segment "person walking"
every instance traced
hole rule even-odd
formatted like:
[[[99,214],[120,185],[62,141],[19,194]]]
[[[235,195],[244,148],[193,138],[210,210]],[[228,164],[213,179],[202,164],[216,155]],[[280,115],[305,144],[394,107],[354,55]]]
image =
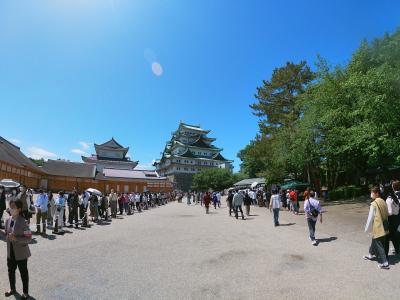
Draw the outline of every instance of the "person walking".
[[[246,192],[244,196],[243,203],[245,207],[247,217],[248,216],[250,215],[250,207],[253,202],[254,204],[253,200],[249,194],[251,191],[250,192]]]
[[[388,262],[386,254],[389,251],[385,250],[388,248],[387,237],[389,233],[388,214],[388,208],[386,203],[381,197],[381,192],[379,186],[374,186],[371,191],[371,199],[373,200],[370,205],[369,215],[365,227],[365,232],[369,232],[372,226],[372,240],[371,245],[369,249],[369,254],[362,257],[366,260],[373,261],[375,256],[378,261],[379,268],[384,269],[390,269]]]
[[[269,208],[271,212],[273,212],[274,221],[274,225],[275,227],[280,225],[279,222],[279,214],[281,201],[280,198],[278,191],[275,189],[273,190],[272,191],[272,195],[269,202]]]
[[[234,196],[232,192],[233,191],[228,191],[227,201],[227,205],[229,210],[229,216],[231,216],[233,209],[233,196]]]
[[[218,204],[219,209],[221,206],[221,192],[218,192],[216,193]]]
[[[299,211],[298,204],[298,198],[297,194],[295,190],[291,190],[289,193],[290,200],[293,213],[293,214],[298,215]]]
[[[392,242],[396,255],[400,255],[400,240],[398,228],[400,224],[399,216],[399,212],[400,186],[400,182],[396,180],[396,181],[392,182],[391,189],[387,198],[386,202],[388,209],[389,234],[387,243]],[[386,250],[389,250],[389,247],[387,245]],[[388,256],[389,252],[386,252],[387,257]]]
[[[114,192],[114,189],[111,189],[111,191],[109,195],[109,199],[111,210],[111,216],[112,218],[116,218],[117,212],[118,195]]]
[[[203,201],[206,211],[206,214],[209,214],[209,208],[212,198],[211,200],[211,196],[209,192],[207,192],[204,194]]]
[[[16,269],[18,268],[20,273],[23,287],[23,294],[20,299],[29,299],[29,282],[28,259],[31,255],[29,247],[29,242],[31,241],[32,235],[28,225],[25,219],[22,215],[22,210],[23,206],[21,201],[17,201],[15,202],[10,202],[10,213],[11,215],[6,222],[5,227],[5,231],[7,246],[7,259],[8,275],[10,287],[10,290],[5,293],[5,297],[9,297],[16,294]]]
[[[215,209],[216,209],[218,202],[218,200],[216,192],[213,192],[212,197],[213,205]]]
[[[4,228],[3,227],[3,214],[6,209],[6,195],[5,188],[2,186],[0,186],[0,229]]]
[[[315,196],[315,192],[310,190],[309,194],[309,198],[305,201],[304,206],[305,215],[306,217],[309,230],[309,237],[311,241],[312,245],[317,246],[318,244],[317,240],[315,238],[316,223],[319,215],[320,221],[322,224],[322,209],[319,201],[314,198]]]
[[[39,194],[36,200],[35,206],[36,208],[36,224],[37,228],[36,233],[39,234],[41,233],[40,226],[41,222],[42,224],[42,232],[45,236],[46,232],[46,224],[48,209],[48,197],[46,193],[45,193],[41,190],[39,190]]]
[[[241,191],[238,191],[233,197],[233,205],[235,214],[235,218],[238,219],[238,209],[241,213],[243,221],[244,220],[244,216],[242,208],[242,205],[244,197]]]

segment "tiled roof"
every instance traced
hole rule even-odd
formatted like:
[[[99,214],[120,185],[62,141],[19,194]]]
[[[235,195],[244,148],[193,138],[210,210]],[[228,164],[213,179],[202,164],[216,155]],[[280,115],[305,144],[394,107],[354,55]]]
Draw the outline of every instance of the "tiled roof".
[[[37,165],[21,152],[20,148],[10,142],[2,137],[0,137],[0,160],[2,160],[16,166],[21,167],[30,168],[28,169],[42,173],[44,172]]]
[[[83,163],[71,162],[59,160],[49,160],[43,165],[43,170],[50,175],[61,176],[81,178],[94,178],[96,174],[96,164]]]
[[[137,170],[130,170],[112,169],[106,168],[104,169],[103,170],[103,174],[104,179],[109,178],[117,178],[138,179],[164,179],[166,178],[159,177],[157,173],[155,171]]]

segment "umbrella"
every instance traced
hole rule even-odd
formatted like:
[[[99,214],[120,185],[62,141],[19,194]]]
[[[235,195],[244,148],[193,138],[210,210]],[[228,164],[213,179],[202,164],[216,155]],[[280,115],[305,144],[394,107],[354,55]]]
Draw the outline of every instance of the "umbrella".
[[[297,189],[306,188],[310,186],[310,184],[297,181],[291,181],[287,183],[282,185],[281,188],[282,189],[284,190],[289,189]]]
[[[257,182],[253,182],[250,187],[253,189],[254,188],[256,188],[259,183]]]
[[[6,188],[18,188],[20,185],[21,184],[13,180],[9,179],[4,179],[0,181],[0,185]]]
[[[88,192],[92,194],[94,194],[98,196],[102,196],[102,194],[99,190],[92,188],[90,188],[85,191]]]

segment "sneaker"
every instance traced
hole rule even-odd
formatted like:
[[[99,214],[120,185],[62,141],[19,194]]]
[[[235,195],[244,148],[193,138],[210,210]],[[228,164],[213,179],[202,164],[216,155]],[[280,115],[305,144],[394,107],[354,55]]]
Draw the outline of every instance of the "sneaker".
[[[317,246],[317,244],[318,244],[316,240],[313,240],[312,243],[312,245]]]
[[[375,259],[374,256],[373,257],[370,253],[369,255],[364,255],[363,258],[364,260],[373,261]]]
[[[386,264],[378,264],[379,268],[382,269],[388,269],[386,270],[390,269],[390,267],[388,263],[384,263]]]

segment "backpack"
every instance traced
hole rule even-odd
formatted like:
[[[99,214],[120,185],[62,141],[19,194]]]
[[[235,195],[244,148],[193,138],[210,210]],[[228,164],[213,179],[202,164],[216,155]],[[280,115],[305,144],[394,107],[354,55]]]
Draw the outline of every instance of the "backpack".
[[[314,218],[318,217],[319,213],[319,212],[311,203],[309,198],[308,200],[310,208],[310,212],[311,214]]]

